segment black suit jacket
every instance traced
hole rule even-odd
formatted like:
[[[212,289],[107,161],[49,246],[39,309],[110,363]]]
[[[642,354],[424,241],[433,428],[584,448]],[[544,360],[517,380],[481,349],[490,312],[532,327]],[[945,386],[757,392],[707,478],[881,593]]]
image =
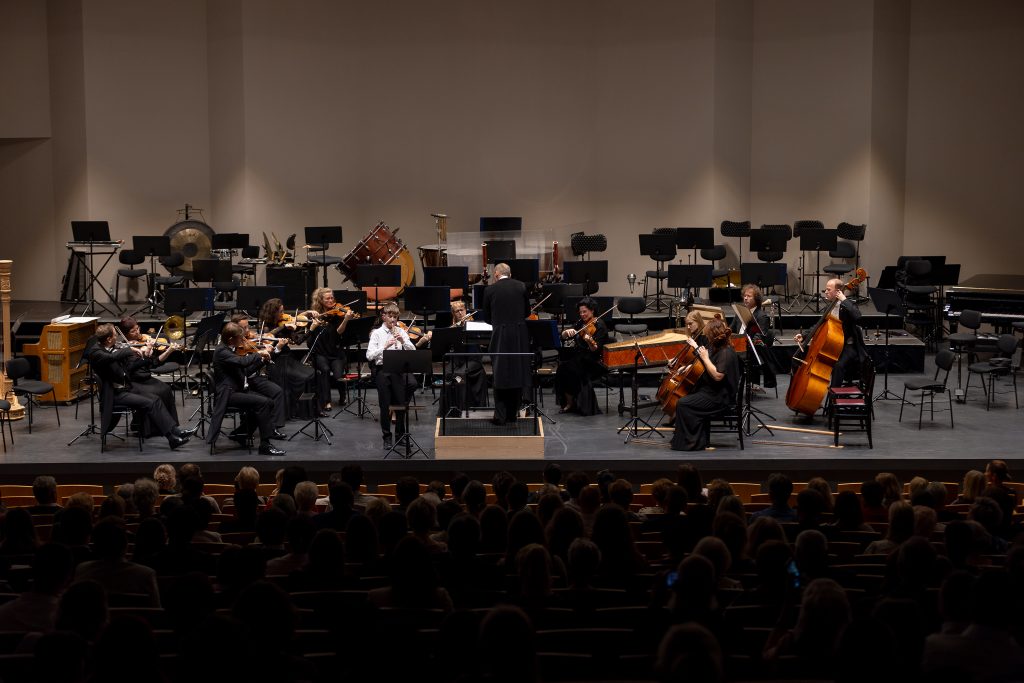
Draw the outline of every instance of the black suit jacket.
[[[851,346],[858,357],[863,358],[867,356],[866,347],[860,329],[857,324],[862,315],[857,306],[851,299],[847,298],[838,304],[839,308],[839,319],[843,327],[845,346]],[[805,347],[821,325],[822,321],[819,321],[806,336]]]
[[[488,286],[484,294],[483,311],[485,317],[493,326],[489,350],[493,353],[524,353],[530,350],[526,319],[529,313],[529,296],[526,287],[522,282],[508,277]],[[530,387],[530,358],[525,356],[502,357],[492,356],[493,379],[495,389]]]
[[[231,398],[233,394],[244,390],[246,383],[246,377],[258,370],[264,363],[263,357],[256,353],[239,356],[230,348],[221,344],[214,351],[213,363],[215,394],[207,440],[210,443],[214,442],[219,432]]]

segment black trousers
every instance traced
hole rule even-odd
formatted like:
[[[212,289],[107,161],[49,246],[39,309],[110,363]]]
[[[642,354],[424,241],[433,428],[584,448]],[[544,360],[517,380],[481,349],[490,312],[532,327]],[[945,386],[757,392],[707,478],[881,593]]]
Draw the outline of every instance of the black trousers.
[[[115,393],[112,405],[116,408],[126,408],[134,410],[145,410],[153,433],[165,436],[171,433],[172,429],[177,425],[177,421],[173,418],[159,397],[150,393],[145,393],[135,390],[131,391],[122,391]]]
[[[251,435],[258,427],[262,441],[266,442],[273,434],[274,430],[273,420],[274,406],[274,400],[258,393],[250,386],[250,390],[233,392],[228,402],[228,407],[235,408],[243,411],[244,416],[243,423],[243,428],[246,433]]]
[[[132,389],[135,393],[158,397],[173,420],[174,424],[178,424],[178,415],[176,409],[176,405],[170,385],[158,379],[152,377],[145,380],[132,380]],[[153,424],[153,428],[149,436],[158,435],[160,434]]]
[[[317,372],[317,386],[318,402],[321,409],[328,403],[332,402],[331,388],[339,381],[344,378],[345,368],[345,357],[332,357],[321,354],[314,355],[314,361]]]
[[[271,419],[275,427],[283,427],[287,419],[287,408],[285,398],[285,393],[279,385],[266,377],[261,376],[257,376],[247,379],[250,390],[271,400],[272,406]]]
[[[495,388],[494,393],[495,398],[494,421],[502,423],[513,423],[517,420],[518,412],[522,402],[522,387],[515,387],[513,388]]]
[[[380,415],[380,423],[383,435],[387,436],[391,434],[391,426],[390,409],[392,405],[401,406],[407,405],[407,379],[403,373],[392,373],[381,371],[380,366],[374,365],[373,372],[375,385],[377,389]],[[400,437],[405,433],[405,416],[397,415],[395,434]]]
[[[852,344],[846,344],[833,367],[830,383],[832,387],[841,386],[846,379],[854,380],[859,378],[860,368],[860,356],[856,347]]]

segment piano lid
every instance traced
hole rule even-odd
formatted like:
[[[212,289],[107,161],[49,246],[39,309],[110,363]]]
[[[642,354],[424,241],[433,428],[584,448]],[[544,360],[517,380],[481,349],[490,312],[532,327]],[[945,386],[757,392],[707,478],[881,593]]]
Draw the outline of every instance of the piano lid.
[[[948,287],[946,292],[1004,292],[1024,296],[1024,275],[1016,274],[978,274],[955,286]]]

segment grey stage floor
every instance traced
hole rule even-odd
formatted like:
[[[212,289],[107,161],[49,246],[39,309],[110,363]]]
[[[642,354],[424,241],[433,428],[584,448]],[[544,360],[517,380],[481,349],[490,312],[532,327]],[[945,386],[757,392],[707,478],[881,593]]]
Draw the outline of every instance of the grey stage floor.
[[[955,428],[950,427],[948,412],[937,413],[933,422],[926,409],[923,429],[917,428],[917,407],[908,406],[902,423],[898,423],[899,400],[875,402],[874,448],[869,450],[864,433],[849,433],[841,438],[842,448],[831,448],[832,436],[780,430],[762,430],[747,438],[744,451],[730,435],[714,435],[715,450],[687,453],[673,452],[659,436],[626,444],[617,430],[629,418],[617,415],[618,390],[609,395],[610,411],[598,416],[559,415],[551,393],[546,394],[544,408],[554,420],[544,419],[545,461],[561,462],[564,468],[596,470],[606,467],[645,478],[674,469],[676,461],[696,462],[709,474],[760,476],[778,470],[801,474],[822,473],[837,481],[883,470],[959,478],[965,469],[982,466],[989,458],[1017,459],[1024,436],[1024,412],[1015,409],[1011,384],[1004,380],[991,410],[986,411],[983,392],[974,384],[965,404],[953,403]],[[390,480],[406,472],[441,478],[456,470],[486,475],[502,468],[538,476],[543,462],[510,459],[482,441],[478,461],[435,459],[433,408],[424,408],[410,430],[424,453],[408,461],[392,457],[384,462],[378,421],[346,414],[324,422],[333,433],[330,446],[325,439],[316,442],[301,434],[282,444],[288,455],[270,458],[249,454],[224,438],[215,457],[199,439],[172,453],[163,439],[148,439],[141,454],[134,439],[123,442],[112,440],[107,452],[101,454],[97,435],[84,437],[71,446],[66,445],[89,424],[89,404],[83,401],[76,421],[74,405],[60,407],[62,426],[58,428],[52,407],[38,410],[31,435],[25,420],[14,423],[15,441],[0,458],[0,477],[13,484],[43,472],[103,481],[150,472],[157,462],[201,462],[211,481],[229,480],[241,464],[251,463],[265,473],[288,464],[300,464],[317,473],[335,471],[343,461],[361,461],[369,479]],[[796,420],[783,404],[788,377],[780,377],[778,399],[773,392],[756,394],[753,407],[775,416],[764,420],[770,424],[823,430],[822,417],[808,425]],[[893,375],[888,387],[899,395],[906,375]],[[433,398],[429,389],[418,392],[418,404],[429,405]],[[190,416],[198,402],[190,397],[179,415]],[[661,414],[655,407],[640,413],[655,423]],[[283,430],[290,435],[304,424],[294,420]],[[376,396],[371,390],[368,403],[376,416]],[[653,395],[655,387],[641,387],[641,395]],[[878,377],[875,394],[883,390],[883,376]],[[956,384],[955,367],[950,386]]]

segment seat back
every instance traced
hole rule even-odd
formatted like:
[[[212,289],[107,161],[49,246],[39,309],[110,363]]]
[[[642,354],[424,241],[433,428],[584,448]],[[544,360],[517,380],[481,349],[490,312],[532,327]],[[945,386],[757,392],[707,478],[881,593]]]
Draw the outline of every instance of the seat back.
[[[931,284],[925,281],[930,276],[932,269],[932,265],[930,261],[922,259],[910,260],[906,263],[906,270],[909,280],[908,284]]]
[[[720,229],[721,234],[726,237],[749,237],[751,229],[751,224],[750,220],[741,222],[724,220],[721,224]]]
[[[726,255],[726,250],[724,245],[715,245],[711,248],[700,249],[700,254],[701,258],[712,262],[724,259]]]
[[[864,239],[866,231],[866,224],[856,225],[846,222],[840,222],[837,227],[837,233],[838,237],[845,240],[860,241]]]
[[[645,301],[643,297],[636,296],[634,297],[620,297],[617,302],[616,306],[620,312],[632,316],[645,310]]]
[[[856,249],[851,242],[841,241],[838,242],[835,250],[828,251],[831,258],[842,259],[848,259],[856,257]]]
[[[165,267],[169,271],[173,271],[173,269],[179,267],[184,264],[184,255],[180,252],[174,252],[165,256],[160,256],[158,259],[161,265]]]
[[[976,332],[980,327],[982,319],[982,314],[978,311],[966,309],[961,312],[959,319],[959,325],[961,325]]]
[[[25,377],[29,374],[30,366],[28,359],[23,358],[14,358],[6,362],[5,366],[7,377],[16,383],[18,379]]]
[[[1011,334],[1003,334],[999,336],[996,344],[998,353],[1002,356],[1009,358],[1013,355],[1018,345],[1018,341],[1015,335]]]
[[[936,370],[935,379],[937,380],[940,371],[944,370],[945,374],[943,384],[944,388],[957,355],[950,350],[945,349],[938,352],[935,358]]]
[[[822,221],[818,220],[798,220],[793,223],[793,228],[792,235],[798,237],[800,236],[803,230],[824,229],[824,225]]]
[[[127,249],[120,251],[118,258],[120,263],[126,265],[136,265],[142,263],[145,259],[144,255],[133,250]]]

